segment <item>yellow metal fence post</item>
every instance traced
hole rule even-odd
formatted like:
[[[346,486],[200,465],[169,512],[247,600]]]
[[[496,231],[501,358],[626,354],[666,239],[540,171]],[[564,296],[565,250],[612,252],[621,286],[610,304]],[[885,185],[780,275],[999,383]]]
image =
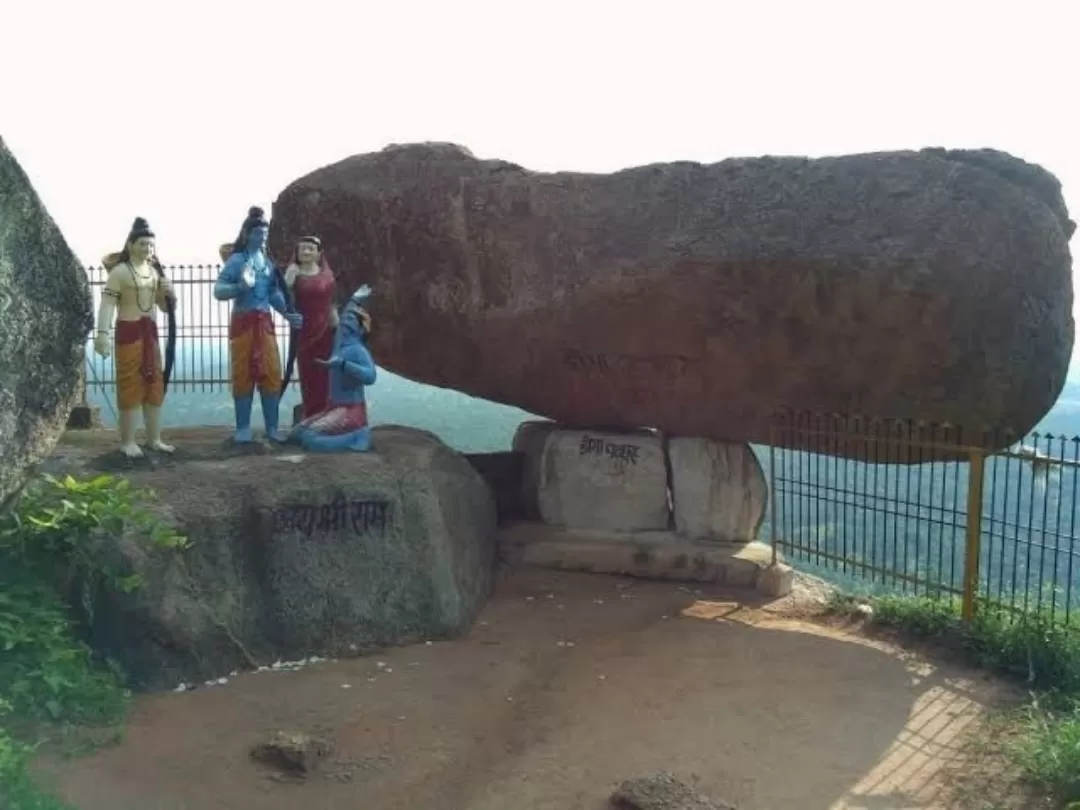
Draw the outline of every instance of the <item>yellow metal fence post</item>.
[[[969,468],[963,591],[962,616],[965,621],[973,620],[975,613],[975,604],[978,591],[981,547],[981,523],[983,503],[985,460],[985,451],[972,449],[969,455]]]

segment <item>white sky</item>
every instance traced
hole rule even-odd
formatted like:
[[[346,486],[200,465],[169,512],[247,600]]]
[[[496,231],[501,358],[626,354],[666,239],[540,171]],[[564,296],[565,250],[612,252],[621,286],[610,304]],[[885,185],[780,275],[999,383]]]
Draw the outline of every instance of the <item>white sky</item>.
[[[77,253],[88,264],[119,246],[134,216],[146,216],[158,233],[158,251],[166,263],[213,263],[219,243],[232,239],[249,205],[269,206],[285,184],[314,168],[394,142],[445,140],[463,143],[480,157],[503,158],[537,170],[605,171],[657,161],[777,154],[821,155],[928,146],[999,148],[1047,167],[1062,181],[1072,217],[1080,221],[1080,3],[1067,0],[894,2],[870,1],[627,2],[546,0],[542,2],[293,0],[287,4],[196,0],[165,5],[148,0],[13,0],[3,12],[3,45],[0,49],[0,131]]]

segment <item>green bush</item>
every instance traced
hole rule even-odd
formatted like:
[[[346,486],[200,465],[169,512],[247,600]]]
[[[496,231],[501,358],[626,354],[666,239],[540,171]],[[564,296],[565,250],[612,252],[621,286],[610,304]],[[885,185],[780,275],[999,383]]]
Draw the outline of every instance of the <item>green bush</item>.
[[[69,594],[78,593],[85,616],[93,618],[93,594],[100,588],[129,592],[143,584],[138,576],[113,568],[99,552],[103,539],[128,533],[162,549],[183,549],[188,541],[160,523],[142,503],[153,496],[153,492],[132,490],[127,481],[104,475],[85,481],[47,476],[30,484],[13,511],[0,517],[0,806],[7,810],[66,810],[70,807],[39,788],[30,775],[29,764],[34,748],[25,741],[36,737],[39,742],[78,725],[110,726],[123,719],[130,695],[117,668],[99,659],[79,637],[78,620],[67,600]]]
[[[885,596],[871,599],[875,623],[896,628],[911,636],[947,639],[974,664],[1002,674],[1020,679],[1030,688],[1068,695],[1080,694],[1080,628],[1066,624],[1048,613],[1035,611],[1015,615],[986,604],[977,605],[975,618],[970,622],[962,622],[960,601],[954,598]]]
[[[42,789],[33,779],[30,772],[30,760],[33,752],[32,748],[16,740],[0,726],[0,806],[8,810],[74,810],[71,806]],[[0,722],[9,711],[11,707],[0,704]]]
[[[1021,725],[1022,733],[1011,750],[1028,779],[1066,802],[1080,802],[1080,701],[1072,700],[1066,705],[1043,705],[1038,699],[1025,711]]]
[[[81,584],[84,609],[92,616],[92,589],[99,584],[118,591],[130,592],[142,584],[139,577],[116,569],[98,553],[103,539],[131,532],[158,547],[180,549],[186,547],[187,541],[159,521],[140,501],[154,497],[150,490],[132,491],[128,481],[104,474],[86,481],[80,481],[68,476],[62,480],[48,475],[27,488],[16,510],[0,518],[0,559],[5,559],[37,581],[57,584],[65,588],[73,583]]]

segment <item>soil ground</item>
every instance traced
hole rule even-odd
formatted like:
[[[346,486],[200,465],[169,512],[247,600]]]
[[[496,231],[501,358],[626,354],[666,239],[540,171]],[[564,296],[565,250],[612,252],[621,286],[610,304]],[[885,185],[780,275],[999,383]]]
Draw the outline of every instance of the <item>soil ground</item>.
[[[1001,772],[996,762],[981,762],[968,741],[984,727],[985,709],[1014,696],[1006,687],[951,663],[933,661],[848,629],[805,621],[818,590],[766,606],[745,603],[748,596],[682,585],[521,568],[504,570],[496,593],[467,638],[388,650],[376,656],[316,664],[300,671],[242,674],[221,687],[140,697],[122,743],[87,757],[50,766],[67,796],[83,810],[398,810],[600,810],[619,781],[667,769],[705,793],[746,810],[884,809],[1005,806],[1001,792],[982,804],[960,799],[958,773],[976,774],[976,791],[989,785],[978,775]],[[286,780],[250,759],[250,748],[279,730],[319,734],[336,749],[322,769],[306,780]]]

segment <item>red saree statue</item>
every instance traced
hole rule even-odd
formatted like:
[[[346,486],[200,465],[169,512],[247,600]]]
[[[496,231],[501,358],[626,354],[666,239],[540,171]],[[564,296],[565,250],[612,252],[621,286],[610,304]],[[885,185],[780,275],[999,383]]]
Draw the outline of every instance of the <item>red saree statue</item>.
[[[304,420],[325,410],[329,403],[329,370],[316,361],[326,359],[331,355],[338,316],[334,303],[335,281],[334,276],[325,259],[319,237],[309,236],[298,240],[292,262],[286,271],[285,278],[295,302],[295,309],[303,315],[303,324],[299,333],[296,355],[299,374]]]

